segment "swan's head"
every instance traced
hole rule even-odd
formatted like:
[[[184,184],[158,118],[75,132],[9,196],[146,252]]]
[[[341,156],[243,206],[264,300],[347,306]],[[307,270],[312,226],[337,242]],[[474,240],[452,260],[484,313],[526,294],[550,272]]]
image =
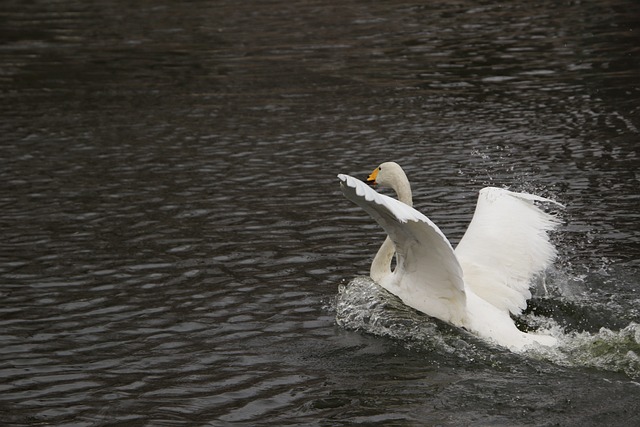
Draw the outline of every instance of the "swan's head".
[[[409,182],[401,166],[394,162],[385,162],[376,168],[367,178],[367,183],[371,185],[379,185],[396,189],[399,182]]]
[[[378,185],[391,188],[396,191],[399,200],[412,207],[412,197],[410,185],[405,173],[401,167],[396,162],[384,162],[371,173],[367,179],[367,183],[371,185]]]

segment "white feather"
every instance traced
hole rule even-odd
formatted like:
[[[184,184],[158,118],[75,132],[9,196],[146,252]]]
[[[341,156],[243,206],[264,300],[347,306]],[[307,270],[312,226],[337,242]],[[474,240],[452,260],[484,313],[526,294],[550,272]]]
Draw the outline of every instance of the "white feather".
[[[526,302],[531,296],[529,289],[531,278],[547,269],[556,257],[556,250],[549,240],[546,233],[558,225],[557,218],[544,212],[534,205],[534,201],[556,203],[552,200],[524,193],[516,193],[500,188],[489,187],[481,190],[473,218],[465,234],[455,249],[456,254],[465,274],[465,281],[478,295],[497,307],[519,315],[526,306]]]

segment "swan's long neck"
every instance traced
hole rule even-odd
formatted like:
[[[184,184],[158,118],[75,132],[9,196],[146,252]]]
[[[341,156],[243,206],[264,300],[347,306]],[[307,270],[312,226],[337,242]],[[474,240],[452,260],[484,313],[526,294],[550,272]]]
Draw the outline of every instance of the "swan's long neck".
[[[395,180],[396,181],[392,187],[396,192],[398,199],[409,206],[413,207],[412,200],[412,194],[410,184],[406,176],[402,176]]]
[[[395,251],[395,246],[391,239],[387,236],[383,243],[376,254],[370,268],[370,276],[375,282],[379,283],[385,277],[391,274],[391,264]],[[391,186],[396,192],[398,200],[412,207],[412,194],[409,181],[404,174],[401,176],[396,175],[394,181]]]
[[[395,246],[391,239],[387,236],[381,247],[379,249],[375,256],[370,268],[370,276],[372,280],[379,284],[383,278],[391,274],[391,264],[395,251]]]

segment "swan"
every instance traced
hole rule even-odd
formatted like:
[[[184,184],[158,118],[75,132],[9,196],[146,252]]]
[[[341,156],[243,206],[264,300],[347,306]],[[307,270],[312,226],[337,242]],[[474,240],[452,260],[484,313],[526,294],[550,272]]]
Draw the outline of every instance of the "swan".
[[[396,162],[384,162],[367,177],[367,183],[345,174],[338,175],[342,192],[350,200],[361,207],[381,225],[388,235],[374,257],[370,270],[371,279],[401,299],[403,303],[423,313],[464,329],[488,341],[519,353],[534,345],[555,346],[558,339],[549,335],[521,332],[510,316],[520,314],[531,296],[529,286],[532,278],[546,269],[555,259],[556,251],[546,234],[560,223],[558,219],[538,208],[533,202],[544,202],[562,205],[550,199],[493,187],[483,188],[480,192],[473,218],[463,237],[455,249],[439,228],[427,217],[412,207],[412,194],[410,184],[403,169]],[[397,194],[398,200],[376,192],[370,185],[390,186]],[[395,254],[396,266],[391,270],[391,263]]]

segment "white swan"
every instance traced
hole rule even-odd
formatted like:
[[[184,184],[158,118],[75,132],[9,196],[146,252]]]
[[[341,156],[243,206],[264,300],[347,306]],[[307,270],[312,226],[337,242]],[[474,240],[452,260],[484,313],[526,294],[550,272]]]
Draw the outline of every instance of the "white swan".
[[[436,318],[465,329],[483,338],[515,351],[520,351],[535,343],[550,346],[555,345],[557,340],[552,336],[521,332],[515,325],[510,315],[521,313],[530,297],[529,284],[534,275],[540,273],[551,264],[557,254],[546,233],[558,224],[558,220],[535,206],[534,201],[558,203],[552,200],[524,193],[515,193],[504,189],[488,187],[481,190],[473,218],[466,232],[455,250],[440,229],[424,215],[412,208],[412,198],[410,184],[402,168],[396,162],[385,162],[374,170],[366,181],[395,189],[399,200],[378,193],[368,185],[348,175],[340,174],[341,188],[346,197],[363,208],[384,228],[388,235],[372,262],[370,273],[372,279],[397,296],[407,305]],[[391,262],[395,252],[397,266],[391,271]]]

